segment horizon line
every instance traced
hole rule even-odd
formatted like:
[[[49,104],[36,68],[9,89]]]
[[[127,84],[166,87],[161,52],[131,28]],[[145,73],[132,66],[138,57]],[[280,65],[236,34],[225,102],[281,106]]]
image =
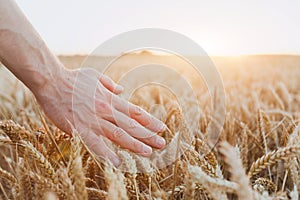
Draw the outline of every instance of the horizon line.
[[[243,57],[260,56],[296,56],[294,57],[300,56],[300,52],[299,54],[295,54],[289,53],[290,54],[280,53],[282,54],[276,53],[259,53],[257,54],[245,54],[227,55],[222,54],[224,55],[218,54],[212,55],[206,54],[208,55],[184,55],[187,56],[200,56],[219,57]],[[61,57],[81,56],[86,56],[105,57],[110,57],[119,56],[117,55],[110,54],[104,55],[100,55],[95,54],[95,55],[86,54],[78,53],[70,54],[66,53],[68,54],[56,54],[56,56]],[[173,56],[175,55],[163,54],[158,54],[150,52],[148,52],[146,53],[152,56]],[[144,53],[143,52],[139,53],[125,53],[120,55],[127,55],[125,54],[132,55],[141,55]]]

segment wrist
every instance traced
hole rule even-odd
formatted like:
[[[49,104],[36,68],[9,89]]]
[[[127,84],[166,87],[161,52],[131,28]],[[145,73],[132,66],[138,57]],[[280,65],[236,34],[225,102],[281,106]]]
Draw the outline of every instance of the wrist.
[[[64,85],[65,86],[69,87],[72,85],[71,84],[67,82],[70,80],[70,76],[71,70],[66,69],[62,66],[56,66],[58,67],[53,67],[54,71],[48,72],[48,74],[44,76],[36,77],[36,82],[35,86],[30,88],[33,93],[38,99],[41,98],[46,97],[51,95],[51,96],[55,95],[55,96],[59,95],[60,91]]]

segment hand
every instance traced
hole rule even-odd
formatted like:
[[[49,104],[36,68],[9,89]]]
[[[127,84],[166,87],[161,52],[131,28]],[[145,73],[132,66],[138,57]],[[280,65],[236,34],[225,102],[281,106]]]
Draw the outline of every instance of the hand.
[[[85,143],[94,153],[100,157],[110,159],[115,166],[119,165],[120,161],[117,155],[105,145],[102,135],[122,147],[144,156],[150,156],[152,152],[152,147],[161,148],[165,147],[165,140],[155,133],[165,131],[166,127],[165,124],[150,115],[139,107],[128,102],[116,95],[122,92],[122,87],[113,82],[110,78],[92,69],[79,69],[77,70],[62,70],[62,72],[57,80],[53,80],[35,93],[37,100],[45,113],[54,124],[62,130],[68,133],[72,132],[70,124],[76,128]]]

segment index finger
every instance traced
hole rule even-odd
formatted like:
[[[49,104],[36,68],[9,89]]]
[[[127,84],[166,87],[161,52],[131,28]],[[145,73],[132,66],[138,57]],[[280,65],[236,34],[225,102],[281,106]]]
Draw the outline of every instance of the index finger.
[[[162,132],[166,130],[167,126],[161,121],[157,119],[140,107],[124,100],[117,96],[115,96],[112,101],[113,103],[113,107],[117,110],[123,113],[131,118],[135,120],[143,126],[154,132]]]

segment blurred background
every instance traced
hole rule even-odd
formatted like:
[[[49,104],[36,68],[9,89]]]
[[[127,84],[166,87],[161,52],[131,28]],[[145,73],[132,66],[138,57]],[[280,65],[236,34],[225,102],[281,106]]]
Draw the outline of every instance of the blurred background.
[[[300,1],[293,0],[289,1],[270,0],[262,1],[257,0],[247,1],[219,1],[215,0],[209,1],[176,1],[172,0],[158,1],[137,0],[121,1],[112,0],[108,1],[89,0],[83,1],[76,0],[72,1],[50,0],[39,1],[31,0],[15,0],[55,54],[65,55],[76,54],[88,54],[103,42],[115,35],[135,29],[144,28],[160,28],[169,29],[185,35],[196,42],[211,56],[230,56],[250,54],[300,54],[300,11]]]

